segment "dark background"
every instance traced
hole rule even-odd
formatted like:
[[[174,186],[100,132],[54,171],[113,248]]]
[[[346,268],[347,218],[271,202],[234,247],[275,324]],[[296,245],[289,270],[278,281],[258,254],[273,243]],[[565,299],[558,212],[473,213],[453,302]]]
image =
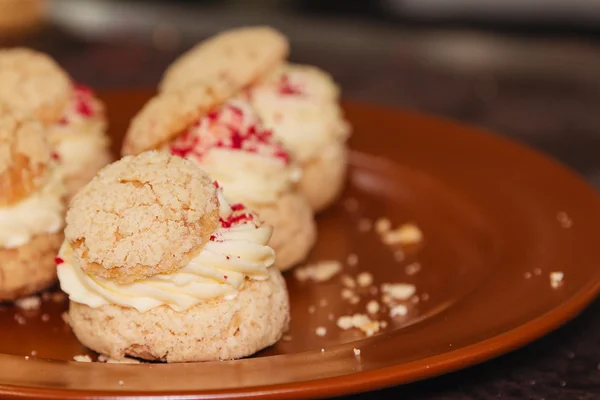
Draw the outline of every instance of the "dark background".
[[[347,98],[409,108],[479,125],[526,143],[557,158],[576,170],[598,189],[600,185],[600,0],[478,0],[356,0],[156,1],[48,0],[45,22],[26,34],[0,34],[0,43],[29,45],[52,54],[75,78],[98,89],[155,85],[165,67],[180,53],[200,39],[235,25],[268,24],[284,31],[292,41],[292,60],[319,66],[333,74]],[[414,384],[361,395],[353,398],[380,398],[473,400],[478,399],[600,399],[600,304],[598,300],[578,318],[548,336],[520,350],[474,368]]]

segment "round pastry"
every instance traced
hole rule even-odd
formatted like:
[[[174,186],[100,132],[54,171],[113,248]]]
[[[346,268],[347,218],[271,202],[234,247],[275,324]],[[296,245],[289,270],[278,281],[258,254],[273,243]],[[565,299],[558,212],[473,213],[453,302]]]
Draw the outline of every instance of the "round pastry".
[[[336,199],[343,188],[347,166],[347,153],[346,142],[350,133],[349,124],[345,121],[339,103],[339,89],[328,74],[314,67],[283,63],[289,51],[288,42],[282,34],[270,28],[256,27],[230,30],[202,42],[175,61],[167,70],[159,87],[162,92],[178,91],[200,81],[225,81],[232,85],[242,98],[254,106],[268,129],[272,129],[276,137],[280,139],[298,161],[304,173],[299,186],[315,212],[325,209]]]
[[[62,232],[64,212],[64,189],[56,172],[51,165],[50,156],[50,149],[46,141],[43,125],[32,116],[12,106],[0,102],[0,300],[10,300],[35,293],[52,285],[56,279],[54,258],[62,241]]]
[[[67,188],[67,196],[71,196],[81,187],[91,179],[100,168],[110,162],[109,140],[106,134],[106,119],[103,106],[90,89],[81,85],[74,84],[65,72],[48,55],[24,48],[0,50],[0,100],[35,114],[47,127],[48,139],[53,151],[53,159]]]
[[[269,27],[261,26],[243,27],[229,30],[216,35],[200,43],[179,57],[165,72],[160,87],[161,92],[186,88],[190,82],[219,79],[228,81],[237,87],[241,87],[253,82],[268,71],[274,68],[286,58],[289,52],[289,44],[286,37],[279,32]]]
[[[135,156],[128,156],[106,167],[74,197],[67,215],[66,237],[58,256],[58,271],[61,287],[70,297],[69,323],[78,339],[86,346],[113,359],[122,359],[127,356],[170,362],[186,362],[235,359],[248,356],[277,342],[289,325],[289,303],[285,282],[277,269],[272,267],[276,254],[267,244],[273,229],[261,224],[256,215],[241,205],[230,205],[224,198],[221,191],[206,174],[191,161],[162,152],[151,151]]]
[[[242,97],[250,102],[263,120],[266,127],[273,130],[277,136],[290,150],[299,162],[304,173],[300,184],[301,191],[306,195],[313,210],[317,212],[326,208],[335,201],[343,188],[347,166],[347,149],[346,142],[350,133],[350,126],[345,120],[338,102],[339,90],[329,75],[314,67],[290,64],[283,64],[257,84],[251,86],[243,92]]]
[[[278,254],[275,264],[280,270],[285,270],[304,260],[316,241],[316,228],[311,208],[305,198],[298,190],[296,185],[301,177],[301,171],[280,142],[276,140],[270,131],[265,129],[253,108],[246,102],[239,100],[224,101],[228,96],[219,96],[219,101],[213,102],[212,107],[200,100],[211,85],[196,84],[180,92],[174,91],[163,93],[150,101],[135,118],[126,136],[123,152],[128,155],[132,149],[140,151],[157,148],[175,155],[193,160],[224,188],[224,194],[231,203],[242,203],[258,214],[262,221],[275,228],[270,244]],[[217,88],[213,93],[232,94]],[[174,128],[174,121],[186,121]],[[164,116],[159,123],[157,115]],[[186,112],[187,107],[196,113]],[[176,101],[183,101],[179,107]]]

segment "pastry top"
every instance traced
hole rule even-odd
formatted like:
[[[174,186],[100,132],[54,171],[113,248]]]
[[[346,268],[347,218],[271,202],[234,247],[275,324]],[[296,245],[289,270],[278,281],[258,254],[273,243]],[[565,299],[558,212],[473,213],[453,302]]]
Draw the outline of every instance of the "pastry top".
[[[73,87],[69,77],[56,62],[47,55],[27,48],[0,49],[0,100],[34,113],[43,124],[51,124],[59,121],[72,95]]]
[[[182,268],[201,251],[219,224],[219,204],[214,183],[205,173],[190,161],[164,153],[151,151],[135,156],[128,156],[102,169],[95,178],[74,197],[67,213],[65,234],[66,240],[73,249],[74,258],[80,267],[90,275],[110,280],[120,284],[129,283],[159,274],[169,274]]]
[[[213,110],[195,123],[181,135],[162,148],[172,154],[191,159],[223,186],[226,198],[249,203],[252,209],[252,205],[277,202],[282,194],[293,189],[294,185],[301,178],[301,170],[290,157],[289,153],[270,131],[264,128],[256,112],[249,103],[238,100],[231,100]]]
[[[239,97],[249,101],[255,107],[267,128],[272,129],[276,135],[301,163],[319,155],[323,148],[333,141],[345,142],[350,133],[350,127],[344,118],[343,114],[338,102],[339,89],[329,75],[315,67],[291,64],[283,64],[271,74],[246,90],[240,93]]]
[[[205,115],[211,110],[226,101],[234,92],[233,87],[224,81],[215,80],[208,82],[198,82],[180,90],[174,90],[166,93],[162,93],[149,100],[132,120],[125,137],[122,149],[122,155],[134,155],[149,150],[156,149],[181,133],[196,121]]]
[[[26,197],[46,183],[48,165],[50,161],[50,150],[45,138],[45,130],[41,123],[32,116],[24,111],[0,102],[0,206],[10,205],[19,201]]]
[[[287,39],[283,34],[272,28],[263,26],[243,27],[229,30],[214,36],[200,43],[181,56],[166,71],[160,84],[160,91],[169,91],[184,87],[197,80],[212,80],[216,79],[229,81],[239,90],[254,82],[273,69],[287,57],[289,52],[289,44]]]

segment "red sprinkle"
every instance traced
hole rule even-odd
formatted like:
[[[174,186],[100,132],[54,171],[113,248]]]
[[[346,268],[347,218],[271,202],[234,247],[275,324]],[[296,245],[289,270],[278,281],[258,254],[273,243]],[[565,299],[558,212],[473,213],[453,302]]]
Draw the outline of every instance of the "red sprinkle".
[[[239,203],[231,205],[231,209],[234,211],[240,211],[244,209],[245,208],[243,204]]]
[[[56,161],[60,160],[60,155],[56,152],[52,151],[54,152],[51,152],[50,157],[51,155],[51,159]]]
[[[64,260],[63,259],[59,257],[55,257],[55,259],[54,260],[56,265],[59,265],[64,263]]]
[[[304,93],[298,87],[293,85],[290,81],[288,76],[285,73],[281,78],[279,85],[279,93],[283,95],[301,95]]]
[[[219,185],[217,181],[213,181],[213,186],[214,184],[215,188],[219,188]]]
[[[228,276],[226,275],[224,275],[224,280],[227,280],[228,278]],[[228,258],[229,260],[229,257]]]
[[[216,240],[216,236],[215,235],[211,235],[209,239],[211,241],[215,241]]]

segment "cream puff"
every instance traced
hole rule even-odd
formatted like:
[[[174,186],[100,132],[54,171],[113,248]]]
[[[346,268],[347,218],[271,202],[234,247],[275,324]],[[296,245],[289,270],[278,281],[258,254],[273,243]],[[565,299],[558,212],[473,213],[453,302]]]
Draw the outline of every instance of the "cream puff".
[[[196,84],[185,89],[161,94],[151,100],[133,120],[124,142],[123,154],[134,154],[151,149],[158,149],[194,161],[224,187],[224,196],[233,203],[243,203],[256,213],[266,224],[275,228],[270,244],[278,254],[275,264],[280,270],[285,270],[304,260],[316,241],[316,228],[311,208],[303,195],[298,191],[297,184],[301,178],[301,170],[286,149],[262,123],[251,105],[241,100],[227,100],[232,90],[224,85]]]
[[[10,300],[35,293],[52,285],[56,280],[55,257],[63,238],[62,230],[64,223],[64,188],[60,181],[59,175],[51,163],[51,151],[46,140],[46,133],[42,124],[30,114],[0,102],[0,300]]]
[[[135,156],[128,156],[106,167],[74,197],[66,217],[65,241],[60,250],[58,272],[61,287],[70,297],[68,320],[77,338],[90,349],[116,360],[129,356],[167,362],[187,362],[235,359],[248,356],[278,341],[289,324],[289,302],[285,282],[279,270],[273,267],[275,252],[267,245],[273,229],[262,224],[256,215],[240,204],[230,205],[211,178],[191,161],[162,152],[151,151]]]
[[[21,108],[36,115],[46,125],[48,138],[53,151],[52,155],[67,189],[67,196],[70,197],[94,176],[99,169],[111,161],[112,157],[109,148],[110,142],[106,132],[106,119],[103,105],[90,88],[74,83],[64,70],[53,60],[45,54],[27,48],[0,49],[0,100]]]

